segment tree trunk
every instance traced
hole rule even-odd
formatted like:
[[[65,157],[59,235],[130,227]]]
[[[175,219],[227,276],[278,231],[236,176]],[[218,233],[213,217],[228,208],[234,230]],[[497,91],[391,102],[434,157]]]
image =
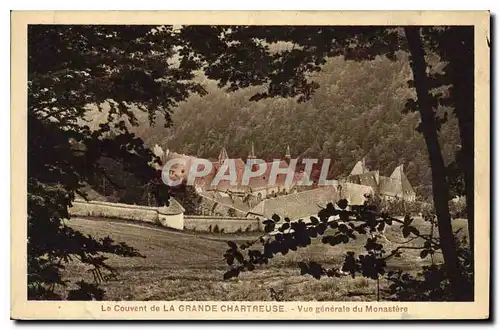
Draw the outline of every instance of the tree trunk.
[[[405,31],[411,56],[411,63],[417,95],[418,101],[418,106],[421,117],[421,122],[420,127],[424,137],[428,151],[431,166],[432,176],[432,185],[433,199],[436,212],[440,242],[448,278],[450,282],[452,293],[455,300],[466,300],[468,295],[465,291],[465,282],[460,273],[454,237],[452,228],[448,202],[449,200],[449,192],[446,177],[446,172],[444,163],[438,138],[435,114],[431,104],[427,80],[425,59],[420,37],[420,28],[416,27],[406,27]]]
[[[448,74],[451,74],[453,85],[451,93],[454,100],[455,111],[458,119],[461,143],[461,149],[458,163],[464,174],[467,208],[468,233],[471,252],[474,258],[474,29],[471,27],[454,27],[451,31],[451,35],[446,35],[447,59],[450,60]]]

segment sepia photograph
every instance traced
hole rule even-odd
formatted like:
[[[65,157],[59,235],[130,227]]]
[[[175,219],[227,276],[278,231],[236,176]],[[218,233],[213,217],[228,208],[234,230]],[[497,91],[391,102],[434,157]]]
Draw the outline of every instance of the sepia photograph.
[[[12,264],[22,263],[13,279],[23,284],[11,294],[28,302],[112,302],[98,307],[103,316],[108,311],[127,319],[126,313],[158,313],[160,318],[171,312],[200,313],[239,313],[240,317],[258,312],[285,318],[285,313],[307,313],[295,318],[331,317],[343,313],[373,318],[411,316],[411,302],[482,303],[479,315],[488,316],[489,267],[489,13],[471,12],[471,23],[425,23],[346,24],[309,20],[307,14],[298,22],[232,23],[226,11],[227,23],[219,23],[153,19],[154,23],[71,23],[71,19],[24,23],[23,71],[16,72],[24,80],[23,103],[11,111],[24,128],[12,126],[12,134],[22,134],[18,172],[24,179],[13,191],[13,203],[22,204],[16,222],[25,221],[21,229],[13,229],[12,238],[19,257]],[[317,305],[282,305],[287,302],[324,303]],[[477,94],[478,78],[482,83],[486,94]],[[480,73],[475,69],[479,60],[486,65]],[[478,138],[488,143],[478,152]],[[486,120],[478,130],[478,116]]]

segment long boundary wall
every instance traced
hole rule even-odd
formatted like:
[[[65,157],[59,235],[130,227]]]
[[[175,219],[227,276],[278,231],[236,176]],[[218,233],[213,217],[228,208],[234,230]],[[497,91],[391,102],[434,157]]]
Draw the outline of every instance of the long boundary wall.
[[[177,215],[165,214],[161,212],[162,207],[154,207],[135,205],[95,201],[75,200],[69,211],[70,216],[111,218],[137,221],[160,224],[166,227],[182,230],[186,230],[216,232],[224,232],[228,233],[235,232],[259,231],[261,227],[259,219],[239,217],[201,216],[197,216],[178,214]]]
[[[87,216],[109,218],[117,218],[129,220],[133,220],[154,223],[159,223],[158,208],[145,206],[95,201],[74,200],[72,206],[69,210],[69,214],[73,216]]]

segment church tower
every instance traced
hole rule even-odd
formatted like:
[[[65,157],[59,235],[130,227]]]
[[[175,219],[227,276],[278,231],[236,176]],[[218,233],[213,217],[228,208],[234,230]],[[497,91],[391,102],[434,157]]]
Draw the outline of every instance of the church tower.
[[[220,165],[224,164],[229,157],[228,156],[226,149],[224,147],[221,149],[218,159]]]

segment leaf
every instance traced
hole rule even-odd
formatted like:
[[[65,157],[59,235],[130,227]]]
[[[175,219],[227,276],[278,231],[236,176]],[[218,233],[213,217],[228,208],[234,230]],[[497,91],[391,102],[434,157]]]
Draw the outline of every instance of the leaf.
[[[227,241],[227,243],[232,250],[237,250],[238,248],[236,243],[231,241]]]
[[[383,220],[382,223],[381,221],[377,227],[378,232],[379,231],[383,231],[385,227],[385,223]]]
[[[271,232],[275,230],[275,223],[273,222],[271,223],[267,225],[266,225],[264,229],[266,233],[267,233]]]
[[[327,211],[331,213],[335,212],[335,208],[333,204],[333,202],[332,204],[331,202],[327,204],[326,209]]]
[[[419,230],[415,227],[414,226],[410,226],[409,225],[408,230],[416,236],[419,236],[420,234]]]
[[[313,216],[311,216],[310,219],[312,224],[316,225],[319,224],[319,219]]]
[[[321,222],[327,222],[330,216],[330,213],[325,209],[321,209],[318,213],[318,217],[319,217]]]
[[[412,223],[413,219],[413,217],[412,219],[409,215],[405,215],[404,220],[403,222],[405,223],[403,224],[407,226]]]
[[[340,210],[339,216],[340,220],[344,222],[348,222],[349,220],[349,212],[344,210],[342,210],[341,212]]]
[[[238,268],[234,268],[224,273],[223,278],[225,280],[226,280],[230,279],[234,277],[238,277],[240,272],[240,269]]]
[[[298,268],[299,267],[301,271],[301,275],[303,275],[307,274],[308,270],[308,266],[303,262],[299,262],[298,264]]]
[[[333,246],[337,245],[343,242],[343,235],[337,235],[335,236],[326,236],[322,238],[322,242],[325,244],[329,244],[332,246]]]
[[[342,223],[342,224],[339,225],[338,229],[340,232],[345,234],[346,233],[350,230],[349,229],[346,225]]]
[[[243,255],[239,252],[236,252],[234,256],[236,260],[238,260],[239,263],[242,264],[244,263],[244,259]]]
[[[310,262],[309,265],[309,274],[313,276],[316,279],[320,279],[322,274],[323,274],[323,268],[318,263],[314,262]]]
[[[288,222],[284,223],[280,228],[280,231],[283,232],[290,228],[290,224]]]
[[[317,232],[319,235],[323,235],[325,232],[327,228],[327,225],[324,223],[320,223],[317,227]]]
[[[348,201],[345,199],[340,199],[337,203],[338,207],[343,210],[347,208],[348,204]]]
[[[228,255],[226,259],[227,264],[230,266],[232,266],[234,262],[234,256],[232,255]]]
[[[273,214],[272,216],[272,220],[277,223],[278,222],[281,220],[279,216],[277,214]]]

